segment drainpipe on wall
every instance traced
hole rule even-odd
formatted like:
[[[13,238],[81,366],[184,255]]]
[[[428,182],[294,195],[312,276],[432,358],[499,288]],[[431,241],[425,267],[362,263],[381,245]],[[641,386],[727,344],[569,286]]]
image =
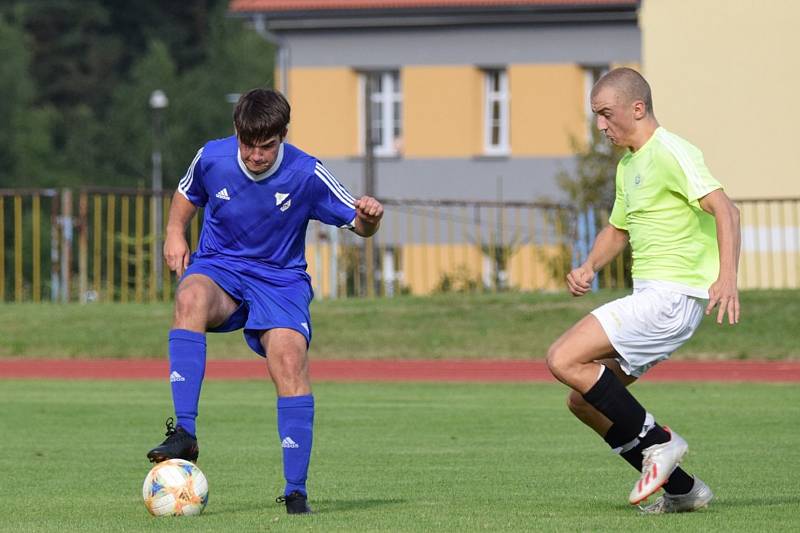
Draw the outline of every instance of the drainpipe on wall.
[[[289,100],[288,73],[290,60],[288,44],[285,39],[267,29],[266,18],[263,14],[253,15],[253,25],[258,35],[268,42],[276,46],[277,50],[277,54],[278,67],[280,74],[280,85],[279,90]]]

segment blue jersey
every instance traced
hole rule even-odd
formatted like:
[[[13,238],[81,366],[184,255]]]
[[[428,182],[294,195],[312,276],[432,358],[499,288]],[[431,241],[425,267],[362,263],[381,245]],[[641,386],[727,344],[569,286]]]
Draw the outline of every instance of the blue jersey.
[[[355,220],[354,198],[318,160],[287,143],[281,143],[275,164],[267,171],[259,175],[251,173],[239,156],[237,138],[233,136],[209,142],[199,150],[177,190],[196,206],[205,208],[203,225],[196,256],[200,257],[217,255],[256,260],[275,268],[306,270],[305,239],[309,219],[344,228],[352,228]]]

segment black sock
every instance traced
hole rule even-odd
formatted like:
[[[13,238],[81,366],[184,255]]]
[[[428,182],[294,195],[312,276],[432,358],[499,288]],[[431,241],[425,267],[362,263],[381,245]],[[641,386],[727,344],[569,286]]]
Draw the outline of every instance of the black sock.
[[[583,394],[583,398],[611,421],[617,439],[624,444],[635,440],[642,431],[646,416],[646,411],[631,394],[611,370],[605,368],[600,377],[590,390]]]
[[[655,444],[669,441],[669,433],[657,424],[646,434],[635,447],[620,454],[626,461],[638,471],[642,470],[642,451],[646,448]],[[692,489],[695,480],[679,466],[672,473],[663,487],[666,492],[673,495],[686,494]],[[613,450],[624,446],[628,442],[623,442],[619,433],[612,424],[604,439]]]
[[[669,442],[670,438],[670,434],[659,425],[655,423],[645,436],[640,438],[640,442],[637,448],[641,451],[653,445]]]
[[[694,478],[678,466],[670,476],[667,481],[663,486],[663,489],[668,493],[674,495],[680,495],[685,494],[692,490],[694,483]]]

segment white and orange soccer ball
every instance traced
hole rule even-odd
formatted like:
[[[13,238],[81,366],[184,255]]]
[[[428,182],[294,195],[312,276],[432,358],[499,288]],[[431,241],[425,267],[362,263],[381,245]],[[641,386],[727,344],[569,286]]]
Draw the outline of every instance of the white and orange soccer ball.
[[[194,464],[188,461],[180,459],[172,459],[156,464],[146,476],[143,486],[143,497],[146,508],[153,516],[186,516],[199,515],[205,507],[208,500],[209,485],[206,478],[202,471]]]

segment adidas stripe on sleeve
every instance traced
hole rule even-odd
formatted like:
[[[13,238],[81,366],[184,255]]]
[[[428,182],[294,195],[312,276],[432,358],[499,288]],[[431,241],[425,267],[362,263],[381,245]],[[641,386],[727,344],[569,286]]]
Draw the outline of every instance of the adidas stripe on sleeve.
[[[355,220],[355,199],[346,189],[321,162],[317,162],[314,173],[317,181],[318,194],[314,212],[314,217],[325,223],[345,228],[352,228]]]
[[[334,195],[346,205],[349,207],[354,208],[355,199],[321,163],[317,162],[315,170],[316,176],[324,182]]]
[[[201,178],[198,174],[197,167],[203,152],[203,147],[196,154],[183,178],[179,182],[177,190],[192,203],[199,206],[205,205],[207,200],[207,196],[203,190],[201,184]]]
[[[679,137],[663,130],[659,130],[659,139],[678,163],[686,179],[685,187],[680,183],[682,191],[689,201],[694,201],[721,187],[720,183],[713,177],[705,164],[702,154],[698,149]]]

